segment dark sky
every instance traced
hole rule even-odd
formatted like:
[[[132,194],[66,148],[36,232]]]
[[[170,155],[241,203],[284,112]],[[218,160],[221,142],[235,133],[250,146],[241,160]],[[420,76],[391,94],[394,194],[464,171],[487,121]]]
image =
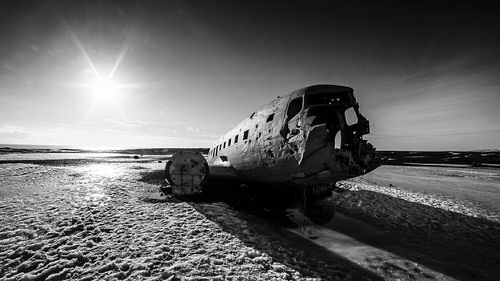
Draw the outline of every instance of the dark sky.
[[[312,84],[323,83],[353,86],[362,111],[372,124],[372,134],[368,137],[378,148],[392,150],[459,150],[497,148],[500,137],[500,53],[499,28],[500,10],[481,2],[448,2],[324,1],[1,1],[0,9],[0,143],[59,144],[78,146],[130,147],[207,146],[253,111],[275,97]]]

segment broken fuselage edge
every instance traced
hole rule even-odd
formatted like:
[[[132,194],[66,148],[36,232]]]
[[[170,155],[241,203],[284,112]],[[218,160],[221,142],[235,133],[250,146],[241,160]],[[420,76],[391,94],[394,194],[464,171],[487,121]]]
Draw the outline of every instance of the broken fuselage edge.
[[[217,141],[215,145],[209,149],[207,160],[210,169],[209,180],[226,180],[250,183],[281,184],[292,184],[304,186],[331,186],[338,181],[358,176],[374,169],[375,148],[361,137],[369,132],[369,122],[359,111],[359,107],[354,97],[352,88],[334,85],[314,85],[297,90],[286,96],[278,97],[251,114]],[[349,109],[357,121],[349,123],[345,116]]]

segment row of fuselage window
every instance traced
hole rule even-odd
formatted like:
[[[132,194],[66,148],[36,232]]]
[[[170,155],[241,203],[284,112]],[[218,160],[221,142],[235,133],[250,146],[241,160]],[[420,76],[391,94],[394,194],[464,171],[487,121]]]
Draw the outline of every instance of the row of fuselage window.
[[[218,152],[225,148],[226,148],[226,143],[228,148],[230,146],[232,145],[232,141],[233,139],[229,139],[228,141],[222,142],[224,143],[218,145],[213,148],[212,147],[211,155],[212,157],[218,155]],[[246,130],[243,134],[243,140],[247,140],[248,139],[249,131],[250,130]],[[271,114],[267,117],[266,122],[271,122],[274,118],[274,114],[275,113]],[[234,137],[234,144],[238,143],[239,135],[237,135]],[[259,138],[261,134],[262,133],[259,133]],[[252,114],[252,118],[253,116],[255,114]],[[259,125],[256,125],[256,129],[257,127]]]
[[[228,141],[221,144],[220,144],[212,149],[212,153],[211,151],[212,156],[217,156],[219,151],[225,148],[226,148],[226,143],[228,148],[230,146],[232,145],[232,141],[233,139],[229,139]],[[243,134],[243,140],[247,140],[248,138],[249,130],[245,130]],[[239,135],[237,135],[234,137],[234,144],[238,143]]]

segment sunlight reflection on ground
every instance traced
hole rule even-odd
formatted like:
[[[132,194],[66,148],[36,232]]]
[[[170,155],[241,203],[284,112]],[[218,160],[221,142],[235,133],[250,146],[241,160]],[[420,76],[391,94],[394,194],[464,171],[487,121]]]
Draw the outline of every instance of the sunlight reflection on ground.
[[[106,193],[102,187],[95,186],[90,190],[84,198],[85,201],[92,202],[98,202],[110,200]]]
[[[97,164],[92,164],[85,166],[76,168],[78,171],[82,173],[87,177],[96,179],[100,182],[104,182],[113,181],[117,180],[124,176],[126,170],[119,166],[106,163],[99,163]],[[110,199],[108,192],[104,189],[102,184],[94,184],[90,190],[89,189],[84,197],[85,201],[90,204],[103,204]]]
[[[81,171],[90,175],[96,176],[111,177],[115,178],[123,174],[125,170],[118,168],[120,167],[115,167],[109,164],[93,164],[82,168]]]

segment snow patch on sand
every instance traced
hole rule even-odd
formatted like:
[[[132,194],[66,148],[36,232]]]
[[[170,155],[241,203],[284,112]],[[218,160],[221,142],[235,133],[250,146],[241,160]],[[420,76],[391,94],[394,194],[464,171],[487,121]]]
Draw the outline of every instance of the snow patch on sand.
[[[360,178],[356,178],[337,183],[337,187],[353,191],[367,190],[391,196],[397,198],[416,203],[449,211],[458,213],[469,216],[487,219],[496,222],[500,222],[500,214],[486,210],[472,202],[466,201],[462,201],[435,194],[431,194],[415,191],[411,191],[389,186],[384,186],[368,183],[364,180]]]
[[[170,198],[160,197],[156,186],[138,181],[139,170],[130,168],[128,164],[121,164],[109,169],[113,173],[94,173],[97,167],[78,169],[78,176],[74,176],[75,168],[45,168],[44,173],[33,174],[23,178],[11,176],[2,178],[0,189],[5,190],[7,186],[13,190],[6,196],[0,197],[0,280],[157,280],[161,279],[174,280],[246,280],[250,279],[271,280],[297,279],[314,280],[301,275],[297,270],[275,260],[267,254],[248,246],[235,236],[225,231],[216,223],[208,219],[191,204]],[[24,170],[39,169],[30,165],[19,164],[8,172],[22,174]]]

